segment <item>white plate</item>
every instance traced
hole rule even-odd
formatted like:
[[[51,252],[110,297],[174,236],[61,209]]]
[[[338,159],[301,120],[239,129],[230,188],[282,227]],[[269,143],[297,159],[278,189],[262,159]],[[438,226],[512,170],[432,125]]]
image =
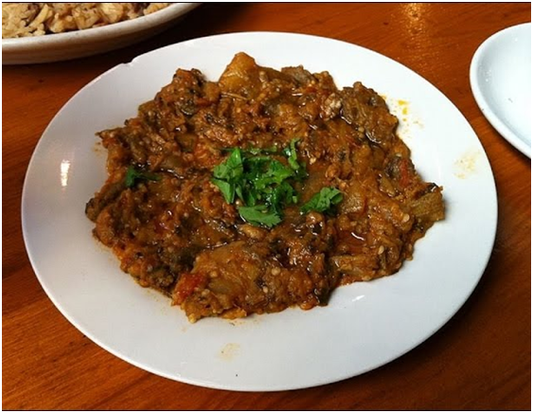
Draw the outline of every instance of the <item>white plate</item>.
[[[199,5],[199,3],[177,3],[151,14],[127,21],[120,22],[101,27],[62,33],[31,37],[2,39],[2,64],[8,65],[41,63],[68,60],[76,58],[89,56],[117,49],[137,42],[159,33],[166,29],[178,18]]]
[[[497,131],[516,148],[531,158],[531,23],[526,23],[505,29],[491,36],[478,48],[473,57],[470,69],[470,82],[474,97],[483,114]]]
[[[361,47],[335,40],[296,34],[254,32],[229,34],[192,40],[153,51],[104,73],[77,93],[60,111],[43,134],[30,163],[24,187],[22,204],[23,232],[31,262],[44,289],[65,317],[95,342],[119,357],[153,373],[184,382],[217,388],[254,391],[293,389],[325,384],[354,376],[387,363],[415,347],[434,333],[454,315],[474,289],[486,266],[495,236],[497,205],[493,175],[482,146],[467,121],[450,101],[427,81],[397,62]],[[191,326],[179,308],[169,306],[169,300],[155,292],[139,287],[130,276],[120,271],[117,259],[90,236],[93,225],[84,215],[85,204],[105,181],[105,152],[95,150],[96,138],[93,132],[122,124],[126,118],[135,115],[139,104],[152,98],[159,89],[170,81],[176,68],[199,68],[209,79],[217,79],[234,54],[242,50],[255,57],[259,64],[277,68],[302,64],[312,72],[329,70],[340,88],[358,80],[384,94],[404,122],[401,132],[411,148],[414,161],[424,178],[444,186],[447,220],[436,224],[416,245],[415,258],[393,276],[366,283],[359,283],[337,289],[328,306],[307,311],[296,309],[231,322],[223,319],[204,319]]]

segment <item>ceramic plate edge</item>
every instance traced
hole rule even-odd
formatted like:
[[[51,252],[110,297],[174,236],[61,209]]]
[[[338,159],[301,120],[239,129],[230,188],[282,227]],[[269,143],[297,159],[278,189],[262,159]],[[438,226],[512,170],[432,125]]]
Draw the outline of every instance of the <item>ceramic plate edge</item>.
[[[476,50],[472,59],[469,70],[469,74],[471,89],[475,100],[481,111],[487,120],[496,130],[500,134],[514,147],[525,155],[531,158],[531,147],[513,132],[496,114],[486,100],[479,86],[480,82],[477,71],[481,57],[491,42],[498,40],[501,35],[507,32],[526,26],[531,25],[531,23],[524,23],[505,28],[493,34],[483,41]]]

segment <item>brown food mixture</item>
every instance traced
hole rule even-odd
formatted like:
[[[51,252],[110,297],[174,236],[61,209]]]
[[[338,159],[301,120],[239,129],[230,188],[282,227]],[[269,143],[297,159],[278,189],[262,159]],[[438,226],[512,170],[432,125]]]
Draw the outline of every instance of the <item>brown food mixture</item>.
[[[191,322],[210,315],[231,318],[244,317],[253,313],[277,312],[294,305],[307,309],[326,304],[333,290],[340,285],[383,277],[397,272],[404,260],[412,258],[414,244],[435,222],[445,217],[440,186],[422,181],[411,162],[409,149],[395,133],[398,121],[389,111],[383,98],[358,82],[339,91],[328,72],[311,74],[302,67],[286,67],[280,71],[260,66],[247,54],[238,53],[217,82],[207,81],[199,70],[177,70],[170,84],[164,87],[152,100],[141,105],[137,117],[127,120],[124,126],[98,133],[108,153],[107,167],[109,176],[104,186],[87,205],[86,214],[95,224],[94,235],[120,258],[121,269],[130,274],[144,287],[152,287],[166,294],[185,311]],[[300,204],[286,207],[282,223],[270,229],[252,225],[241,218],[235,204],[228,204],[212,181],[214,167],[228,158],[227,147],[255,148],[286,147],[294,137],[298,139],[298,160],[307,165],[308,178],[298,185]],[[303,215],[298,208],[324,187],[335,187],[343,193],[343,199],[333,216],[312,211]],[[141,180],[130,188],[125,184],[126,170],[132,165],[158,175],[158,180]]]

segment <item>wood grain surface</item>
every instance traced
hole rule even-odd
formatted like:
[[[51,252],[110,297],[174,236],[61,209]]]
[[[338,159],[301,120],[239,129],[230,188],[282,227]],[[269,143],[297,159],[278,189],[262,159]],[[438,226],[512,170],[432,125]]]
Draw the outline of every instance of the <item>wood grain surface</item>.
[[[476,105],[469,86],[469,65],[475,50],[490,35],[506,27],[530,21],[531,7],[529,3],[487,4],[254,4],[203,4],[163,34],[133,46],[101,55],[67,62],[3,67],[2,179],[3,189],[3,292],[2,392],[4,409],[293,409],[297,410],[318,409],[461,409],[530,409],[531,259],[531,161],[511,146],[491,127]],[[499,211],[497,237],[490,261],[480,283],[468,301],[446,325],[428,340],[402,357],[378,369],[345,381],[310,389],[283,392],[255,393],[220,391],[179,383],[150,374],[123,361],[94,344],[67,321],[47,297],[35,276],[26,253],[22,235],[20,209],[23,181],[30,157],[44,129],[58,111],[80,88],[108,69],[153,49],[196,37],[238,31],[280,31],[313,34],[342,40],[369,48],[394,59],[414,70],[439,88],[462,112],[475,130],[489,157],[497,184]]]

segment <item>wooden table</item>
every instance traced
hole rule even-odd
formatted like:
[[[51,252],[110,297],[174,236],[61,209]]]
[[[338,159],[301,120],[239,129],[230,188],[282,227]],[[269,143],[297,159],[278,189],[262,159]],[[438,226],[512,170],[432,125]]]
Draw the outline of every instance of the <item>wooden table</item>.
[[[204,5],[196,9],[177,25],[163,34],[139,44],[112,53],[68,62],[3,68],[3,409],[10,409],[435,409],[530,409],[530,251],[530,160],[512,147],[491,127],[476,105],[469,86],[468,74],[470,61],[475,50],[488,36],[506,27],[530,21],[530,4],[262,4]],[[20,205],[23,181],[30,157],[44,129],[58,111],[81,87],[106,70],[152,49],[195,37],[237,31],[282,31],[312,34],[339,39],[366,47],[399,61],[422,75],[449,97],[470,122],[486,150],[495,175],[499,202],[498,230],[494,250],[482,279],[472,296],[452,320],[426,342],[404,356],[381,368],[345,381],[316,388],[288,392],[254,393],[219,391],[174,382],[143,371],[121,360],[94,344],[67,321],[48,299],[35,276],[26,254],[21,231]]]

